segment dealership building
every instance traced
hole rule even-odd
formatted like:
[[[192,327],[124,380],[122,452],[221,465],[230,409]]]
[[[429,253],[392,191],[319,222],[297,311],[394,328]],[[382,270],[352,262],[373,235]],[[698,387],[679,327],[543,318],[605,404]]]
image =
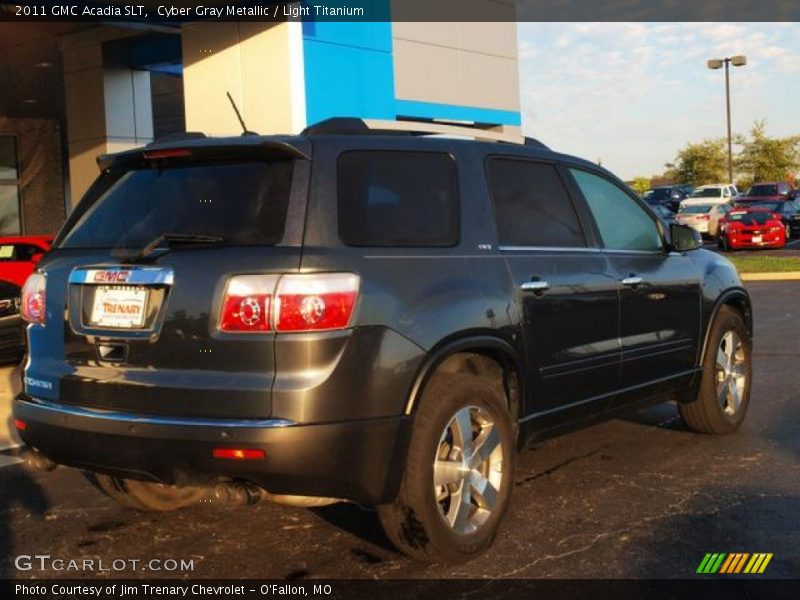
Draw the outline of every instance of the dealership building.
[[[419,119],[474,123],[486,127],[517,128],[520,124],[516,23],[511,19],[493,23],[346,22],[252,22],[200,21],[160,24],[118,21],[99,23],[37,22],[2,22],[0,30],[0,235],[54,233],[98,173],[96,156],[147,144],[162,136],[182,131],[200,131],[210,135],[239,135],[242,129],[226,93],[232,95],[249,129],[261,133],[297,133],[310,124],[338,115],[377,119]],[[513,3],[497,3],[498,8],[513,11]]]

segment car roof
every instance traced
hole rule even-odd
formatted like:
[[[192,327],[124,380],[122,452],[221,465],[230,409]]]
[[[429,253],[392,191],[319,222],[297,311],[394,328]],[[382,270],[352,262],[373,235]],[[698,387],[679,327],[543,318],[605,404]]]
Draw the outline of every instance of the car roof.
[[[144,157],[149,153],[183,149],[197,149],[229,151],[263,148],[274,151],[279,154],[308,159],[311,155],[312,144],[351,139],[368,140],[395,146],[399,149],[407,146],[419,149],[419,140],[449,144],[453,146],[480,146],[486,154],[522,155],[541,159],[566,161],[617,177],[598,164],[576,156],[560,153],[531,138],[524,138],[525,144],[485,141],[478,139],[432,135],[405,134],[401,131],[370,131],[368,135],[356,133],[323,133],[290,135],[250,135],[215,137],[189,133],[182,136],[168,136],[143,147],[98,157],[98,164],[102,170]],[[662,186],[673,188],[678,186]]]

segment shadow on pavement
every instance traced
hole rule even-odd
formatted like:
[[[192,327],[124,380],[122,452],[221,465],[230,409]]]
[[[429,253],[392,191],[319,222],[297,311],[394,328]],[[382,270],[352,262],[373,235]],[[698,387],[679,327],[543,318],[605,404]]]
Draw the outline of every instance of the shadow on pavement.
[[[50,507],[50,503],[41,487],[35,480],[28,471],[20,465],[2,469],[0,480],[0,578],[10,578],[18,573],[14,565],[14,560],[16,555],[14,543],[14,530],[19,531],[20,525],[24,518],[34,515],[42,517]],[[26,514],[21,518],[15,518],[12,513],[16,510],[20,510]]]
[[[310,510],[316,515],[328,523],[355,536],[360,540],[370,543],[394,554],[398,552],[385,535],[376,512],[359,507],[353,504],[343,503],[336,504]],[[380,562],[384,559],[377,557],[370,559],[365,551],[358,549],[353,549],[353,554],[368,562]]]
[[[627,554],[625,569],[631,577],[686,578],[707,577],[711,575],[697,575],[696,571],[706,553],[774,553],[763,575],[753,576],[765,578],[794,578],[800,570],[800,556],[796,550],[800,542],[800,528],[789,526],[786,517],[794,512],[800,500],[799,496],[733,485],[729,487],[712,486],[696,490],[689,501],[680,506],[680,512],[653,521],[654,525],[646,529],[630,542],[636,544],[637,552],[632,556]],[[754,577],[740,573],[722,577]]]

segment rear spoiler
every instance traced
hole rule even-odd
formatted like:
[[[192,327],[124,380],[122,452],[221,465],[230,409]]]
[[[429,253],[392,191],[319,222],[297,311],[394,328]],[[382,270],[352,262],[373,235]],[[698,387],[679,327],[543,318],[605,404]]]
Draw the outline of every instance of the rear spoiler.
[[[97,157],[97,164],[101,171],[128,166],[140,166],[153,159],[186,156],[201,158],[235,158],[262,157],[311,159],[307,153],[287,140],[279,139],[265,139],[255,140],[243,138],[244,141],[222,141],[209,138],[201,141],[193,141],[189,143],[152,144],[145,147],[113,154],[104,154]]]

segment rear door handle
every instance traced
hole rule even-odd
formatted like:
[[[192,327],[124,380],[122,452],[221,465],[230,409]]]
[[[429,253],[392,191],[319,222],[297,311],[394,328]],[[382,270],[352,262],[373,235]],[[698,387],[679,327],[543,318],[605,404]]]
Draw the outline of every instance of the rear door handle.
[[[621,280],[622,285],[631,287],[635,287],[642,284],[643,280],[640,276],[631,275]]]
[[[524,291],[529,292],[542,293],[550,288],[550,284],[546,281],[538,280],[533,280],[522,283],[521,288]]]

